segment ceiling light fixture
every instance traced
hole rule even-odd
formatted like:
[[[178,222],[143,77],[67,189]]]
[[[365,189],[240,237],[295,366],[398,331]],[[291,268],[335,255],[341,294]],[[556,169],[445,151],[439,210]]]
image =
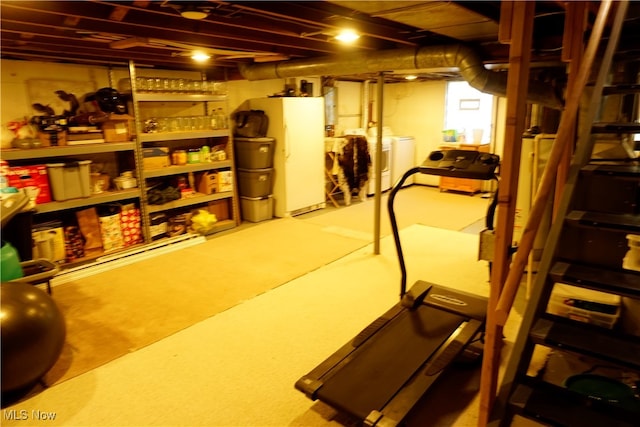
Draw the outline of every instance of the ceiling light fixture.
[[[409,75],[405,76],[405,79],[408,80],[416,80],[417,78],[417,76],[415,75]]]
[[[200,63],[205,62],[211,58],[212,57],[208,54],[204,52],[198,51],[196,51],[192,53],[191,58],[195,61]]]
[[[184,10],[180,11],[181,16],[188,19],[197,20],[201,20],[207,17],[209,13],[191,6],[187,6]]]
[[[338,40],[345,43],[349,43],[353,42],[358,39],[359,39],[360,35],[355,31],[352,29],[344,29],[337,35],[334,37]]]

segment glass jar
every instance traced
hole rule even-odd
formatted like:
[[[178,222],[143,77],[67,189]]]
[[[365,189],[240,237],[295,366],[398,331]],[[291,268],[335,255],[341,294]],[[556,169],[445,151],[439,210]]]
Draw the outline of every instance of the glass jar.
[[[196,163],[200,163],[200,150],[199,148],[195,148],[193,149],[189,149],[187,155],[187,163],[191,164]]]
[[[184,150],[175,150],[172,155],[172,161],[174,165],[183,165],[187,164],[187,152]]]

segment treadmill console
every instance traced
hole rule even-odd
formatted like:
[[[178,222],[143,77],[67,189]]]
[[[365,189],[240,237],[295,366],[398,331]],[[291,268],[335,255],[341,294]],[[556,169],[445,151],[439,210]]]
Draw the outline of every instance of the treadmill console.
[[[431,152],[427,158],[419,168],[421,173],[426,174],[450,177],[486,180],[494,178],[495,170],[498,166],[500,160],[498,155],[487,153],[483,153],[473,150],[440,150]]]

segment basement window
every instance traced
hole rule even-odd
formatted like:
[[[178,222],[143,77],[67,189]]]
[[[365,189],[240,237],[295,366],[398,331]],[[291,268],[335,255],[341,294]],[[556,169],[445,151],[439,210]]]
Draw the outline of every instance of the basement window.
[[[491,140],[493,125],[493,110],[494,96],[480,92],[472,87],[466,82],[453,81],[447,83],[446,94],[445,119],[444,129],[451,129],[457,131],[458,139],[458,143],[483,144],[488,144]]]

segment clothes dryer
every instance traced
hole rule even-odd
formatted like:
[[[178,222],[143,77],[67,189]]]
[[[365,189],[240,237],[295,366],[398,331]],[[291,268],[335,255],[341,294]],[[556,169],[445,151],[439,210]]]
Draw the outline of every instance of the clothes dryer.
[[[382,139],[381,181],[381,192],[389,190],[392,185],[391,173],[392,159],[392,138],[387,136],[383,136]],[[372,164],[369,181],[367,195],[371,195],[375,194],[376,184],[377,156],[377,137],[367,137]]]
[[[391,136],[391,144],[392,149],[391,154],[392,161],[391,170],[391,183],[394,184],[402,177],[405,172],[416,166],[415,153],[416,144],[413,136]],[[410,176],[402,186],[406,186],[415,183],[414,176]]]

